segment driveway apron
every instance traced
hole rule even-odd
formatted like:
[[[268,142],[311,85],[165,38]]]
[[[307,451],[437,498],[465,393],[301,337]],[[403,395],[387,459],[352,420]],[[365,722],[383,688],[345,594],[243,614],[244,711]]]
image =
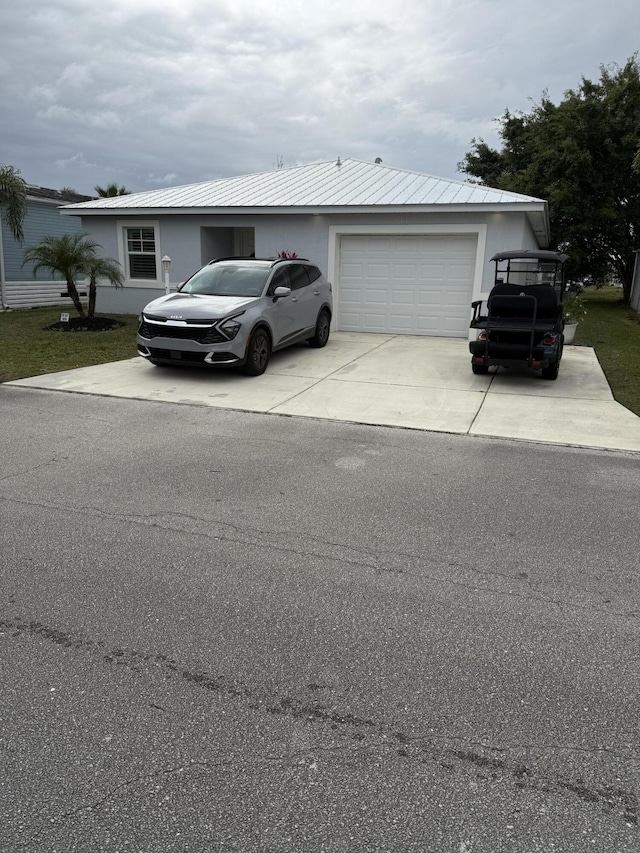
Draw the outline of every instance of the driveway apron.
[[[640,452],[640,418],[615,401],[592,347],[566,346],[557,381],[542,380],[537,372],[500,369],[483,377],[472,374],[467,341],[460,339],[333,332],[326,348],[318,350],[301,345],[273,354],[266,373],[256,378],[233,372],[153,366],[139,358],[23,379],[6,384],[13,386],[306,417],[443,432],[635,452]]]

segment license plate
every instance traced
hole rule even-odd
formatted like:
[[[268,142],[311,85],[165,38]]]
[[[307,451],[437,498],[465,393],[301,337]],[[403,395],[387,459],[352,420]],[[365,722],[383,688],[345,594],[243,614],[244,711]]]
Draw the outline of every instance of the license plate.
[[[170,357],[173,359],[178,360],[182,359],[182,352],[180,351],[170,351]]]

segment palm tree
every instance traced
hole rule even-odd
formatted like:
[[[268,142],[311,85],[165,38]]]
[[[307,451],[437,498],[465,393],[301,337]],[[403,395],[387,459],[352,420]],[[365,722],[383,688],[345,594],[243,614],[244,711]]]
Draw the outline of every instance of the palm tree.
[[[101,197],[112,197],[130,194],[130,191],[124,186],[119,186],[114,181],[103,188],[97,184],[94,188],[95,192]]]
[[[112,259],[94,256],[85,267],[85,271],[89,277],[89,297],[87,313],[87,319],[93,319],[95,312],[97,278],[104,278],[117,287],[123,286],[124,279],[122,269],[119,263]]]
[[[28,249],[25,253],[23,265],[30,262],[34,264],[33,271],[35,273],[42,268],[50,270],[63,276],[66,282],[69,295],[77,312],[81,318],[85,316],[83,307],[79,297],[75,282],[75,278],[80,275],[90,274],[89,270],[91,262],[96,259],[96,249],[101,248],[98,243],[90,238],[85,234],[67,234],[60,237],[46,236],[38,246]]]
[[[0,205],[5,207],[3,217],[17,241],[21,242],[24,238],[22,225],[27,212],[26,183],[20,175],[20,171],[11,166],[0,165]]]

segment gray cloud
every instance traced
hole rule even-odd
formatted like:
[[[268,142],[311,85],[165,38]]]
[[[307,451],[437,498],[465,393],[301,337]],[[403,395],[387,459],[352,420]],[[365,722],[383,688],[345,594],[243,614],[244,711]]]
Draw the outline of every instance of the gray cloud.
[[[556,101],[583,76],[598,78],[600,64],[623,63],[636,49],[636,0],[612,0],[605,9],[593,0],[542,0],[534,6],[521,0],[400,0],[375,6],[368,0],[317,3],[310,0],[277,0],[267,5],[255,0],[135,0],[110,0],[57,0],[54,7],[39,0],[24,0],[20,5],[0,10],[0,162],[17,166],[29,182],[90,192],[94,185],[115,181],[137,191],[270,169],[281,156],[287,165],[337,157],[380,158],[392,165],[452,178],[473,136],[495,142],[495,120],[506,108],[526,110],[545,88]]]

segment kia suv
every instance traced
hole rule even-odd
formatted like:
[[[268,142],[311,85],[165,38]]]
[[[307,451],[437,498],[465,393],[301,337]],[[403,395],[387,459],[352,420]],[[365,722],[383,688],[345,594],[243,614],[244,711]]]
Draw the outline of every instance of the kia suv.
[[[306,341],[313,347],[323,347],[328,343],[332,313],[332,287],[316,266],[304,259],[223,258],[212,261],[181,285],[177,292],[155,299],[144,308],[140,316],[137,340],[138,354],[154,364],[217,367],[242,367],[245,373],[256,376],[266,371],[271,353],[295,343]]]

